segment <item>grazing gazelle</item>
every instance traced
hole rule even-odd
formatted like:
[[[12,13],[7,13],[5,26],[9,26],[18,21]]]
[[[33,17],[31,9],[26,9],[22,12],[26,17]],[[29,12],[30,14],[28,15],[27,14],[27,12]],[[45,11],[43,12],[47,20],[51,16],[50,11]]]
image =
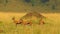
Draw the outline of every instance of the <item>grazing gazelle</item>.
[[[29,22],[25,20],[19,19],[21,20],[16,20],[16,18],[14,16],[12,19],[13,21],[16,25],[17,27],[18,24],[29,25],[27,24],[32,25],[32,22],[30,20]]]
[[[17,27],[17,25],[22,23],[24,21],[22,19],[18,20],[15,19],[15,17],[12,18],[13,21],[16,25]]]

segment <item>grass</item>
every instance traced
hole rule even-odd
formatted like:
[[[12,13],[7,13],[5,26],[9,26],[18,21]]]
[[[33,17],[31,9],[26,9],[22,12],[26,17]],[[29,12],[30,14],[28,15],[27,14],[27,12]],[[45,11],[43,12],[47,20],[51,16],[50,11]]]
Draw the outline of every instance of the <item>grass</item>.
[[[29,26],[31,25],[20,25],[20,24],[16,27],[14,23],[13,23],[11,19],[14,15],[16,18],[17,19],[18,19],[22,17],[22,16],[26,14],[27,13],[14,13],[6,12],[8,13],[2,12],[0,12],[0,29],[4,31],[0,33],[1,34],[60,34],[60,15],[59,17],[60,14],[58,13],[49,13],[51,14],[47,13],[48,14],[43,13],[41,14],[48,18],[46,19],[45,23],[47,24],[41,25],[36,24]]]

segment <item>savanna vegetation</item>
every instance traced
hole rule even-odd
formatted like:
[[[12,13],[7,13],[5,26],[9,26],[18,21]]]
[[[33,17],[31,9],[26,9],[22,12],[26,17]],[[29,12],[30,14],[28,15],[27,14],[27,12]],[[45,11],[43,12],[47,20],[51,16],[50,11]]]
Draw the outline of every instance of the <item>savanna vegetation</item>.
[[[59,21],[60,17],[59,16],[60,14],[58,13],[40,13],[48,18],[46,19],[45,24],[40,25],[36,24],[30,25],[26,25],[18,24],[16,28],[15,22],[14,24],[11,18],[14,16],[15,16],[17,20],[26,14],[27,13],[14,13],[8,12],[10,13],[0,12],[0,16],[1,14],[0,19],[0,34],[60,34],[60,25],[59,27],[60,23],[60,19]]]
[[[59,0],[0,0],[0,34],[60,34],[60,13],[59,13],[60,12],[60,6],[59,3],[60,3],[60,1]],[[35,19],[37,17],[33,16],[33,18],[31,18],[30,16],[26,16],[26,14],[28,14],[28,12],[35,12],[35,11],[41,14],[40,15],[44,16],[45,18],[43,19],[45,24],[39,24],[38,20],[39,20],[39,18],[38,19]],[[25,22],[25,21],[23,21],[24,22],[23,24],[19,24],[19,21],[18,20],[23,19],[23,20],[26,20],[26,19],[29,20],[29,19],[33,19],[37,21],[32,21],[33,23],[30,22],[31,24],[30,25],[27,25]],[[32,13],[33,15],[36,15],[37,14],[37,16],[39,15],[37,13]],[[14,16],[15,18],[13,18]],[[22,22],[21,20],[20,22]],[[26,24],[25,26],[24,24]],[[41,16],[38,16],[41,17]],[[16,21],[15,21],[16,18]],[[17,23],[17,26],[16,26]],[[58,12],[58,13],[57,13]],[[13,18],[13,19],[12,18]],[[17,22],[18,22],[18,23]]]

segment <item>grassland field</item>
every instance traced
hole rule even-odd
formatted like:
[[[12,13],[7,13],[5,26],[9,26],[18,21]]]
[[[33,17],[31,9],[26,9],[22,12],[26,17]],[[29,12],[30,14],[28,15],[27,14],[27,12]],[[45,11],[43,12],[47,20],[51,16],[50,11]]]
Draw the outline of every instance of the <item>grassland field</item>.
[[[60,13],[40,13],[47,18],[45,23],[47,24],[39,25],[37,24],[29,26],[30,25],[20,25],[20,24],[16,27],[14,23],[13,23],[11,18],[14,16],[17,18],[15,19],[18,19],[25,15],[27,13],[20,13],[8,12],[0,12],[0,30],[3,30],[3,32],[0,32],[0,34],[60,34]]]

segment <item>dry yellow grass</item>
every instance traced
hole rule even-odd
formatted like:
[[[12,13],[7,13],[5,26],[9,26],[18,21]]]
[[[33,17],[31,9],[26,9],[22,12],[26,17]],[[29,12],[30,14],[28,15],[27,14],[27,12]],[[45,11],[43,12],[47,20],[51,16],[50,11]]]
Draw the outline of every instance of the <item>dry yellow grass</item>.
[[[37,25],[39,24],[35,25],[30,25],[32,26],[27,25],[23,26],[25,25],[18,25],[17,28],[13,22],[12,22],[11,18],[14,16],[18,19],[25,15],[27,13],[18,13],[6,12],[0,12],[0,21],[2,21],[0,24],[0,29],[3,29],[5,31],[0,34],[60,34],[60,26],[59,28],[60,24],[60,14],[58,13],[46,13],[48,14],[44,13],[40,13],[43,15],[46,17],[47,17],[47,21],[46,24],[42,25]]]

